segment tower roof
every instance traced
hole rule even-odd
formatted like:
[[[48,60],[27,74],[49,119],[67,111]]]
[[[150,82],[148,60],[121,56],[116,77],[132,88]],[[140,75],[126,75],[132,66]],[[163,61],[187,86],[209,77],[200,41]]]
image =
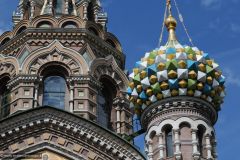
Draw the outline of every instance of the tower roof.
[[[220,110],[220,105],[223,101],[225,94],[224,89],[225,77],[223,76],[218,64],[214,60],[210,58],[208,53],[200,50],[196,47],[191,47],[187,45],[181,45],[178,41],[175,34],[175,30],[177,26],[177,22],[171,13],[171,9],[170,0],[167,0],[168,16],[165,20],[165,25],[169,33],[169,36],[166,45],[160,47],[150,52],[147,52],[143,58],[135,64],[133,71],[129,76],[130,80],[129,86],[127,90],[131,103],[131,107],[134,108],[136,114],[140,116],[144,109],[153,104],[164,99],[172,97],[186,96],[191,97],[196,97],[204,100],[212,104],[216,110]]]

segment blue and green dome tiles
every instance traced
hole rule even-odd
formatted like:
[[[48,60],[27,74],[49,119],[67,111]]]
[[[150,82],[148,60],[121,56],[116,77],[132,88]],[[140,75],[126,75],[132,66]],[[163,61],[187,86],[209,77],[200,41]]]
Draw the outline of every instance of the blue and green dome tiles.
[[[141,59],[141,61],[136,62],[133,72],[129,75],[130,81],[127,93],[131,102],[131,107],[134,108],[136,114],[141,115],[142,110],[155,102],[166,98],[178,96],[188,96],[197,97],[207,101],[213,104],[218,111],[220,105],[223,101],[225,95],[224,88],[225,78],[222,73],[219,69],[219,65],[211,59],[209,57],[208,53],[205,53],[199,50],[195,47],[191,47],[187,46],[184,47],[178,44],[174,47],[169,47],[163,46],[158,49],[151,52],[145,54],[145,57]]]

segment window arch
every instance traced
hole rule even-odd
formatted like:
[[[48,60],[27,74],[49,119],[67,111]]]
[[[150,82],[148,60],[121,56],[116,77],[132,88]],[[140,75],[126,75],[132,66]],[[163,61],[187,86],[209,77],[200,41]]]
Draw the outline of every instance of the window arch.
[[[22,26],[17,32],[16,35],[20,34],[21,33],[28,28],[26,26]]]
[[[0,82],[0,85],[0,112],[1,113],[0,117],[3,118],[9,115],[10,113],[10,102],[11,100],[10,91],[7,87],[7,84],[10,79],[8,76],[6,76],[0,79],[1,84]]]
[[[174,155],[173,146],[173,136],[172,127],[168,126],[167,128],[166,126],[165,132],[165,136],[166,150],[166,157],[172,157]]]
[[[49,76],[44,79],[43,102],[43,105],[46,105],[54,107],[61,109],[64,109],[65,107],[65,99],[66,87],[66,83],[64,78],[60,76]]]
[[[10,38],[8,37],[4,39],[1,43],[1,45],[3,45],[7,43],[9,40],[10,42]]]

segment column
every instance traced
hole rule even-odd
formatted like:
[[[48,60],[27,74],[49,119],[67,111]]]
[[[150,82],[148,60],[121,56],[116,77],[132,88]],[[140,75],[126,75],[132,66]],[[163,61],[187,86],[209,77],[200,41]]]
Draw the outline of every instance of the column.
[[[174,139],[175,151],[174,155],[175,155],[176,160],[180,160],[182,155],[181,156],[180,145],[181,144],[179,138],[179,129],[176,129],[172,132],[174,132]]]
[[[153,160],[153,145],[151,139],[148,143],[148,160]]]
[[[210,135],[206,135],[205,139],[206,141],[207,157],[207,160],[212,160],[213,159],[212,154],[212,148],[210,139]]]
[[[87,11],[88,6],[88,2],[85,1],[83,4],[83,8],[84,6],[83,11],[83,18],[84,20],[88,20]]]
[[[50,14],[53,14],[53,0],[49,0],[49,8]]]
[[[31,6],[31,13],[30,18],[31,20],[34,16],[35,8],[35,4],[36,4],[34,0],[31,0],[30,4]]]
[[[35,89],[34,100],[34,108],[38,107],[38,95],[39,85],[36,85],[34,89]]]
[[[120,112],[120,108],[118,107],[116,108],[117,112],[117,123],[116,121],[117,129],[117,133],[121,133],[121,119],[120,115],[121,117]]]
[[[200,156],[200,154],[198,150],[198,146],[197,135],[197,129],[193,129],[192,132],[192,138],[193,152],[193,159],[195,160],[199,160]]]
[[[95,6],[94,9],[94,14],[95,22],[99,21],[98,20],[98,15],[100,8],[99,10],[99,6]]]
[[[159,151],[159,160],[164,160],[164,150],[165,146],[163,142],[163,135],[164,134],[160,133],[158,134],[157,134],[159,141],[159,147],[158,145]]]
[[[121,113],[121,124],[122,128],[121,126],[121,132],[122,134],[126,134],[126,124],[125,119],[126,121],[126,115],[125,110],[126,109],[122,108]]]
[[[73,12],[76,17],[77,15],[76,2],[76,0],[72,0],[72,3],[74,11]]]
[[[68,14],[69,2],[69,0],[65,0],[65,14]]]
[[[73,113],[73,104],[74,92],[74,88],[71,84],[70,87],[70,93],[69,106],[69,111]]]

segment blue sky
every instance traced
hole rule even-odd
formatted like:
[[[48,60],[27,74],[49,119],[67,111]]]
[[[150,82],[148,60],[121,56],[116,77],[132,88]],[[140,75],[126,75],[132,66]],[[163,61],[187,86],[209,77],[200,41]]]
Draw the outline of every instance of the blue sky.
[[[220,65],[224,74],[227,78],[227,97],[225,98],[225,102],[222,106],[222,110],[219,114],[219,118],[216,127],[218,142],[218,148],[219,160],[236,159],[236,153],[240,152],[240,148],[238,146],[240,143],[240,139],[238,135],[240,132],[240,125],[238,124],[240,121],[240,73],[239,69],[240,51],[240,42],[239,38],[240,34],[240,0],[177,0],[180,9],[184,17],[184,20],[195,45],[200,49],[210,54],[211,58],[215,59]],[[157,47],[159,37],[162,23],[165,1],[166,0],[103,0],[104,10],[108,13],[109,19],[108,30],[116,35],[122,44],[123,50],[127,57],[126,65],[126,69],[131,69],[136,61],[140,60],[144,53]],[[18,0],[0,0],[0,32],[1,32],[11,29],[11,17],[13,10],[15,10]],[[182,25],[178,24],[177,33],[178,38],[181,44],[189,44],[187,37],[183,31]],[[164,35],[164,43],[166,40],[166,32]],[[176,11],[173,7],[173,12],[176,13]],[[137,144],[141,144],[139,139]]]

